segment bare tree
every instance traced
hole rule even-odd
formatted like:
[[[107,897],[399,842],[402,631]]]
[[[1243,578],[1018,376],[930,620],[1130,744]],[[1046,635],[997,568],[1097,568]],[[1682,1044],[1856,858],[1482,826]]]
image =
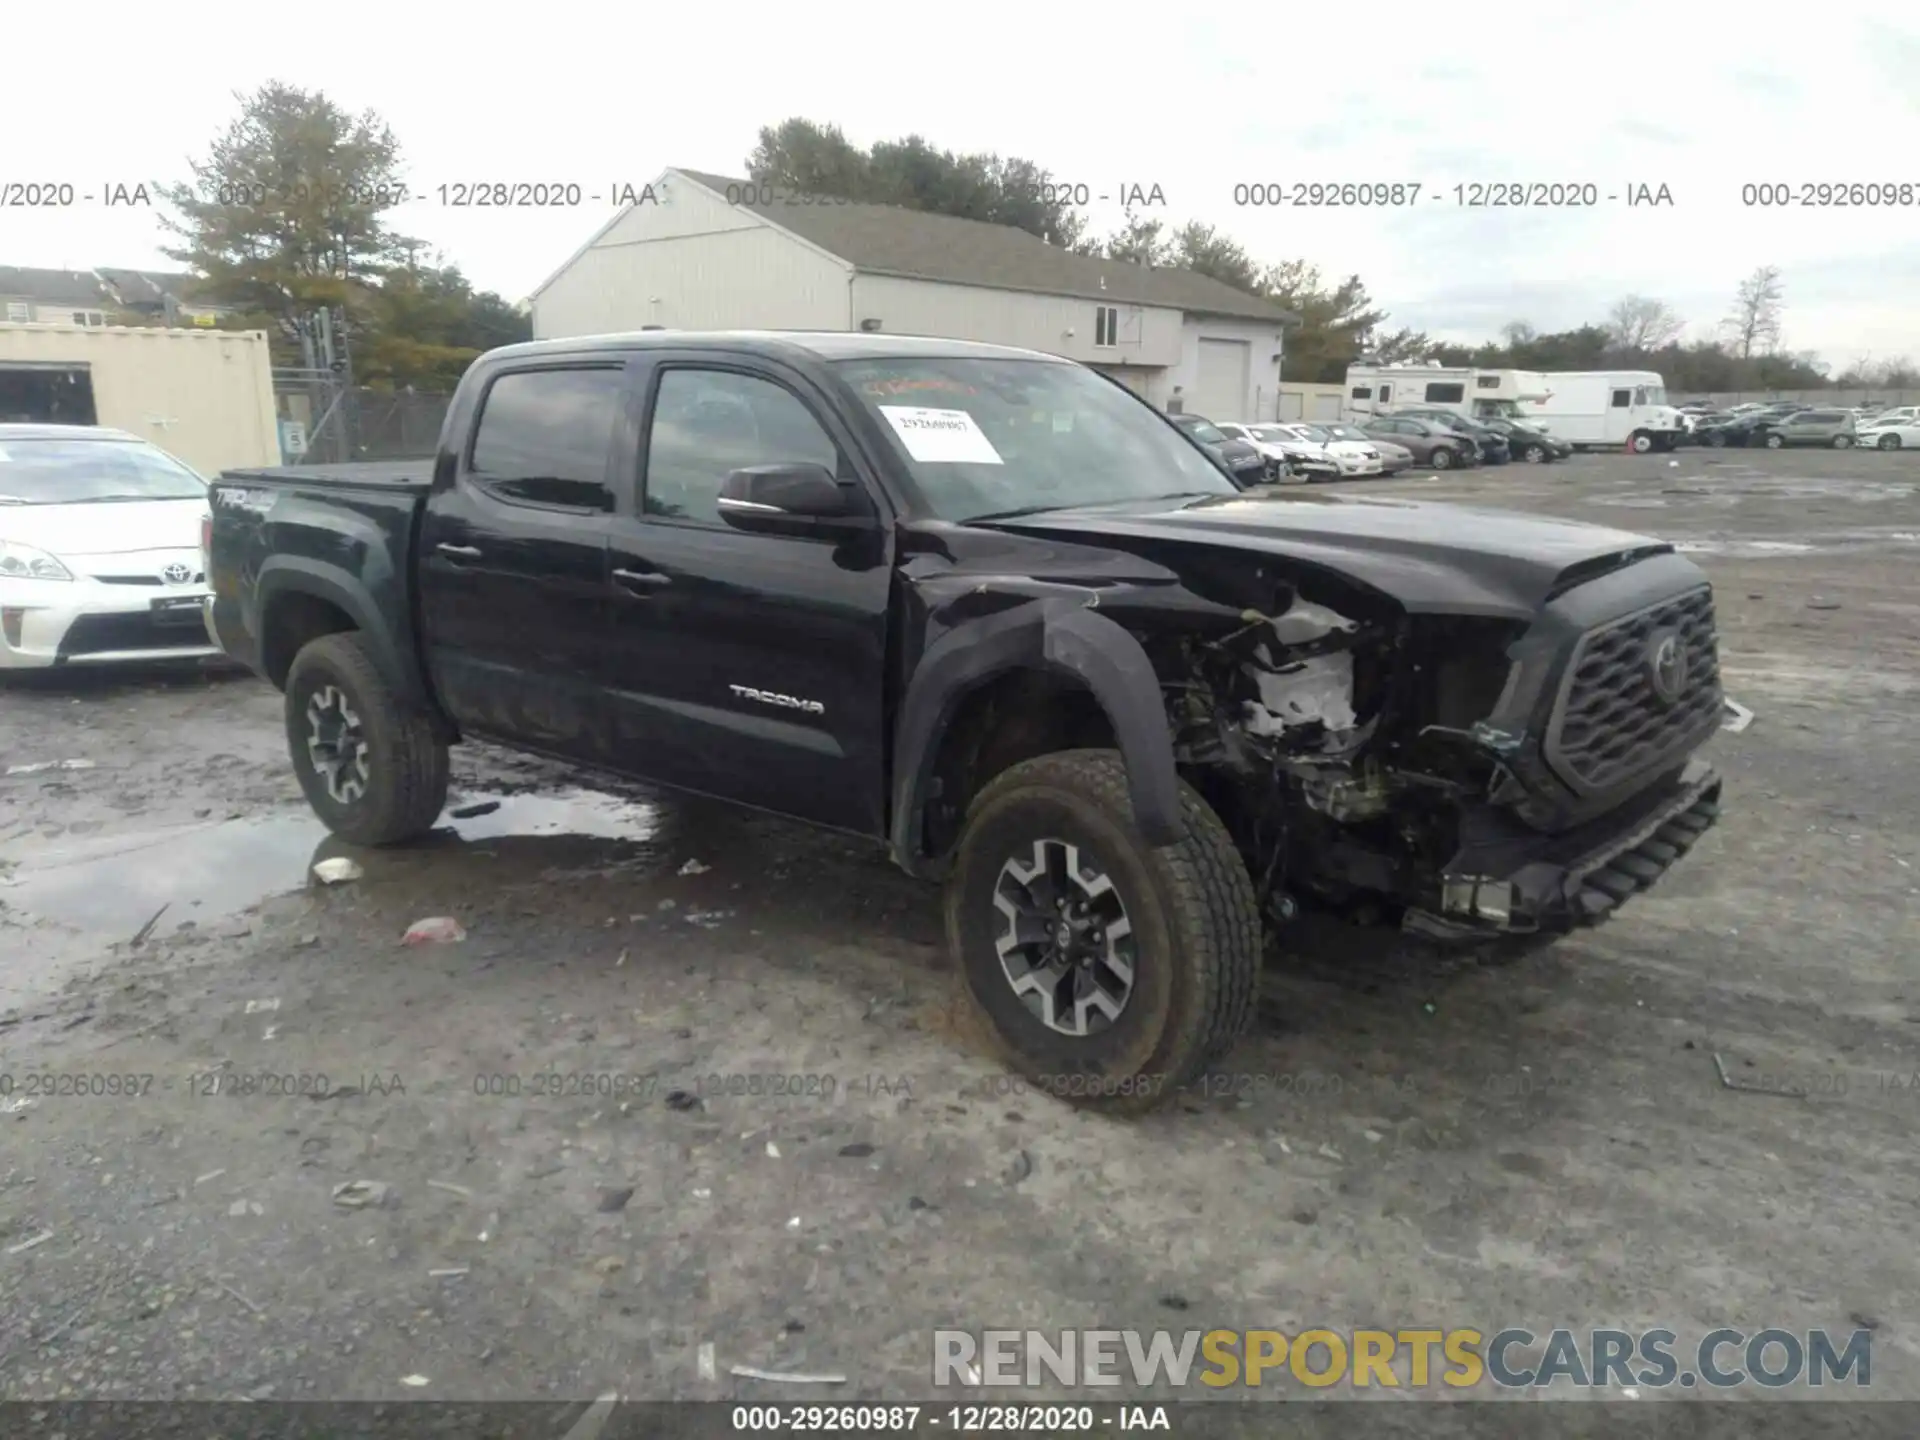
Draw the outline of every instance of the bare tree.
[[[1738,287],[1734,309],[1722,324],[1732,337],[1732,348],[1741,359],[1751,359],[1754,355],[1771,353],[1780,343],[1783,290],[1779,269],[1773,266],[1764,266],[1757,269]]]
[[[1511,349],[1530,343],[1537,338],[1538,333],[1535,327],[1523,320],[1514,320],[1502,327],[1500,333],[1507,347]]]
[[[1645,296],[1629,295],[1614,305],[1608,314],[1607,329],[1610,342],[1617,348],[1634,351],[1649,351],[1657,349],[1677,339],[1686,324],[1665,302]]]

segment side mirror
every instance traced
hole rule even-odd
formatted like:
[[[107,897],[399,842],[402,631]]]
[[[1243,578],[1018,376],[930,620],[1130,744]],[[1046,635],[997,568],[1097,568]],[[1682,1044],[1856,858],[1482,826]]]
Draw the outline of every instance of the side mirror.
[[[810,462],[746,467],[732,471],[724,480],[716,503],[720,515],[729,525],[747,532],[798,535],[871,528],[875,516],[864,492],[854,482],[842,483],[825,467]]]

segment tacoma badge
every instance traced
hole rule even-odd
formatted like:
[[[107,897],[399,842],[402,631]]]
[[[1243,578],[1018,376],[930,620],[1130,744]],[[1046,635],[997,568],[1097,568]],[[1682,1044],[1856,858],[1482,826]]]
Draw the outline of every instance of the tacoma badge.
[[[738,697],[773,706],[797,710],[816,715],[824,715],[824,705],[820,702],[739,685],[730,685],[729,689]]]

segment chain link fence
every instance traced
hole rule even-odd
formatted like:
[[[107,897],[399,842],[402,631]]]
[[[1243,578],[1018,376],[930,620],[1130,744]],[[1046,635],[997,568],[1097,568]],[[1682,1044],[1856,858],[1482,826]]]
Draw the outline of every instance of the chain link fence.
[[[451,395],[409,391],[391,392],[342,385],[331,376],[311,371],[278,370],[274,379],[284,458],[288,463],[327,464],[361,461],[420,459],[433,457]]]

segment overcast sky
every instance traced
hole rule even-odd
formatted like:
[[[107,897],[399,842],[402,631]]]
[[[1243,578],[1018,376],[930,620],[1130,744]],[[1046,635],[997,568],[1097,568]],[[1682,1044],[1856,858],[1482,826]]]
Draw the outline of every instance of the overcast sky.
[[[1667,300],[1700,336],[1713,332],[1742,276],[1767,263],[1784,272],[1787,348],[1819,350],[1832,363],[1920,352],[1920,208],[1750,208],[1742,186],[1831,181],[1920,185],[1920,14],[1909,5],[1843,0],[1777,15],[1720,3],[1542,5],[1454,14],[1429,7],[967,5],[958,10],[547,3],[501,10],[337,3],[307,12],[205,2],[155,28],[152,10],[78,28],[61,7],[16,5],[7,22],[11,68],[0,90],[0,180],[72,181],[82,193],[115,182],[179,178],[237,110],[232,92],[273,79],[325,90],[344,107],[377,109],[397,130],[419,200],[394,217],[484,287],[521,299],[607,219],[606,204],[523,212],[443,208],[436,186],[491,180],[578,182],[589,196],[677,165],[738,174],[761,126],[795,114],[839,124],[857,144],[917,131],[942,148],[1022,154],[1114,201],[1091,208],[1099,229],[1117,222],[1121,186],[1161,187],[1168,221],[1209,220],[1264,260],[1307,258],[1332,273],[1358,272],[1393,320],[1455,341],[1488,338],[1514,318],[1548,331],[1595,320],[1627,292]],[[164,267],[153,212],[90,206],[60,211],[0,210],[0,265]],[[1236,207],[1238,183],[1418,181],[1414,208],[1346,210]],[[1595,185],[1597,208],[1490,211],[1457,206],[1453,187],[1487,180]],[[1670,190],[1671,206],[1628,207],[1638,185]]]

